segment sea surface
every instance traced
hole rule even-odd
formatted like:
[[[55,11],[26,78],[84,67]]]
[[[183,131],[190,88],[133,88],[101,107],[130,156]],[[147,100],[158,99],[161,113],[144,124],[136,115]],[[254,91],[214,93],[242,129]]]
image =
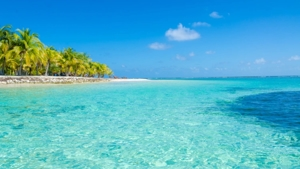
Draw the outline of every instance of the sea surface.
[[[272,78],[224,78],[202,79],[157,80],[134,82],[111,82],[87,84],[65,85],[46,85],[7,87],[0,87],[0,168],[100,168],[211,168],[300,168],[300,78],[294,77],[274,77]]]

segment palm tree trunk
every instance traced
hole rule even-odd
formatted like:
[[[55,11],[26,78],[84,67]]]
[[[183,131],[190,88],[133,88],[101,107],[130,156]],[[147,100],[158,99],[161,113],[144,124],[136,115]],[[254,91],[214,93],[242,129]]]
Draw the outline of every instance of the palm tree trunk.
[[[68,67],[68,72],[67,70],[66,76],[69,76],[70,72],[70,67]]]
[[[58,76],[61,76],[62,70],[62,68],[60,68]]]
[[[18,75],[21,76],[22,74],[23,60],[21,59],[19,70]]]
[[[2,75],[5,75],[5,70],[6,62],[6,58],[4,57],[2,65]]]
[[[49,60],[46,66],[46,69],[45,76],[48,76],[48,70],[50,66],[50,63]]]
[[[36,64],[36,74],[38,77],[38,64]]]
[[[22,76],[22,73],[23,61],[24,54],[22,53],[21,52],[20,57],[21,57],[20,62],[19,72],[18,75],[21,76]]]

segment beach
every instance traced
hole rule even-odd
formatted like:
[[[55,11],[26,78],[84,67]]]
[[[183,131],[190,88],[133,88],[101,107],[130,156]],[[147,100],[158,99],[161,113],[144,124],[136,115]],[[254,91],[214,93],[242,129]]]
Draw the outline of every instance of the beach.
[[[27,84],[71,84],[86,83],[90,83],[109,82],[120,82],[139,81],[146,81],[149,79],[120,79],[104,78],[84,77],[61,76],[0,76],[0,85],[6,85]]]

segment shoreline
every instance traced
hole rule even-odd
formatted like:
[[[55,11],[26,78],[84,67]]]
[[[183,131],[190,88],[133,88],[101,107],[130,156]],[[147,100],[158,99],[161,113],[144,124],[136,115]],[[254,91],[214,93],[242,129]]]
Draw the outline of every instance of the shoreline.
[[[123,82],[142,81],[146,81],[149,79],[117,79],[103,78],[85,77],[81,77],[63,76],[0,76],[0,86],[14,85],[18,85],[45,84],[75,84],[90,83],[109,82]]]
[[[130,79],[109,79],[109,81],[114,82],[134,82],[147,81],[151,81],[149,79],[137,78],[132,78]]]

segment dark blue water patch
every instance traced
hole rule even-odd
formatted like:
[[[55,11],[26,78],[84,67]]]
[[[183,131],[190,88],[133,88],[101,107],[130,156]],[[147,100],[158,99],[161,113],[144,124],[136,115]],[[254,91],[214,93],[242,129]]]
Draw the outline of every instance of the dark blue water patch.
[[[262,87],[259,88],[255,87],[257,88],[242,87],[230,87],[228,88],[224,89],[226,90],[221,90],[227,93],[234,94],[238,92],[248,91],[251,90],[249,91],[253,90],[257,91],[258,90],[265,90],[268,88]]]
[[[246,96],[238,98],[234,103],[230,104],[229,109],[233,112],[240,114],[244,116],[253,116],[258,118],[258,119],[266,122],[273,127],[295,132],[299,139],[300,133],[300,91],[284,91],[278,92],[266,93],[254,95]]]

